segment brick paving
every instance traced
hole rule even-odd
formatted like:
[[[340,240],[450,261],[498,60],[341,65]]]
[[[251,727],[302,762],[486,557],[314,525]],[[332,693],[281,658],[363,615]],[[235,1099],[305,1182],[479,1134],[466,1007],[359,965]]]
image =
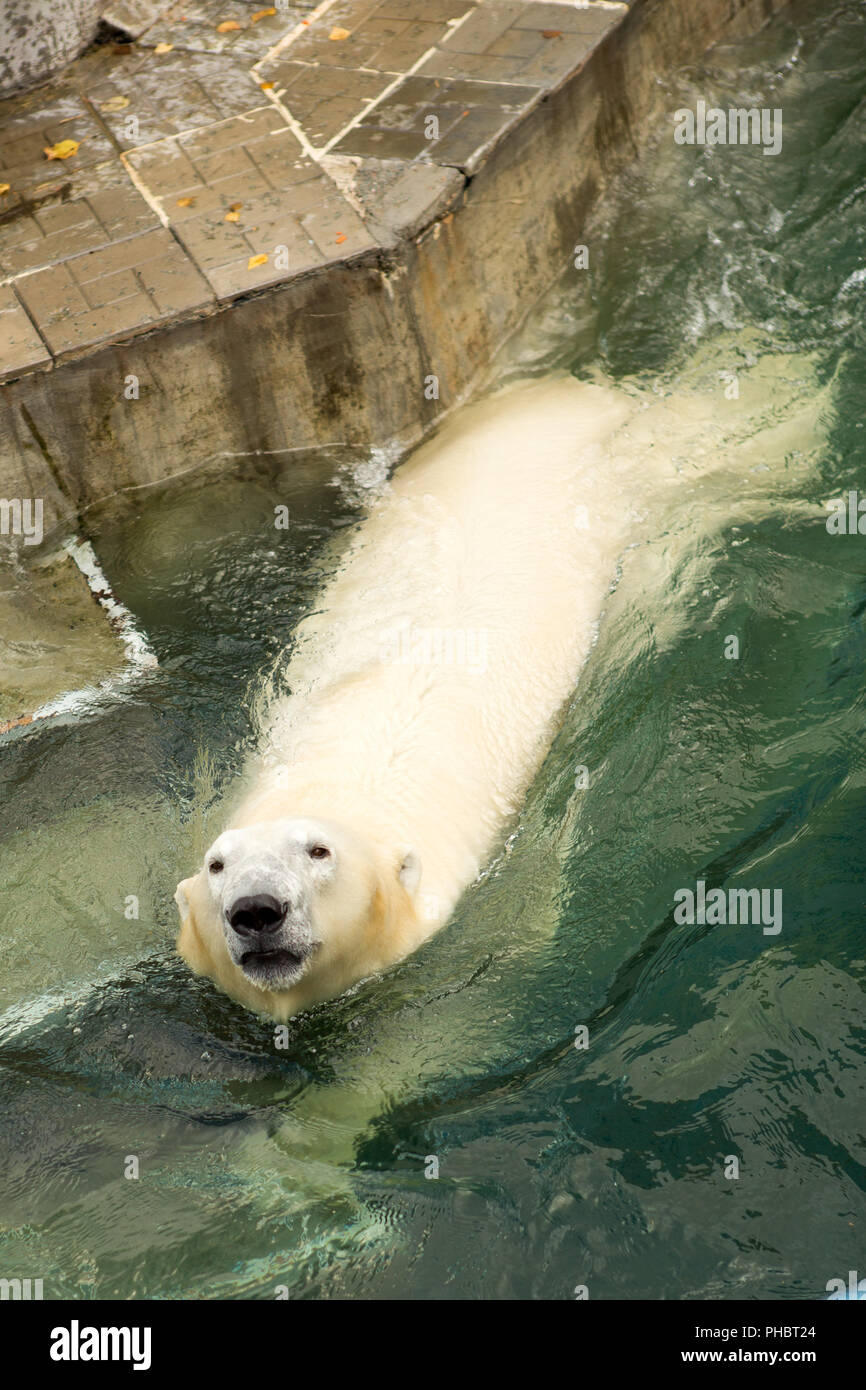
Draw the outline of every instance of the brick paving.
[[[268,4],[231,0],[204,0],[168,5],[155,0],[117,0],[104,9],[116,40],[95,46],[50,83],[0,105],[0,381],[38,370],[183,317],[211,312],[235,299],[332,263],[372,254],[395,237],[416,235],[526,110],[575,72],[628,8],[604,0],[333,0]]]

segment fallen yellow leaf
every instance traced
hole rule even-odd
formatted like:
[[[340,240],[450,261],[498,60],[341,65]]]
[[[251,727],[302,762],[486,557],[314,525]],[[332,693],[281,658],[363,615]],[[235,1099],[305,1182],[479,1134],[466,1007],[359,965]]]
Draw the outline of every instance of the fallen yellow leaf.
[[[347,39],[350,35],[350,31],[336,26],[329,34],[329,39],[332,41],[341,41]]]
[[[268,260],[268,254],[259,254],[250,258],[248,262],[248,270],[251,270],[265,264]]]
[[[195,202],[195,197],[190,196],[177,199],[177,206],[182,207],[188,207],[193,206]]]
[[[233,31],[240,30],[242,26],[238,22],[231,20],[221,22],[221,23],[216,26],[218,33],[225,33]]]
[[[251,17],[251,22],[256,23],[259,19],[276,14],[276,7],[268,7],[254,12]]]
[[[259,84],[262,90],[271,90],[274,86],[274,82],[263,82]]]
[[[239,221],[239,217],[240,215],[238,211],[230,211],[226,213],[224,220],[227,222],[234,223]]]
[[[45,147],[44,151],[46,158],[50,160],[57,159],[65,160],[71,157],[77,152],[80,142],[71,139],[67,139],[49,147]]]
[[[156,45],[153,51],[158,55],[163,55],[173,50],[173,44],[165,43],[161,42]]]
[[[0,195],[4,194],[10,190],[11,186],[9,183],[0,183]]]
[[[100,110],[107,112],[112,112],[124,109],[129,105],[129,98],[121,95],[117,95],[100,104]]]

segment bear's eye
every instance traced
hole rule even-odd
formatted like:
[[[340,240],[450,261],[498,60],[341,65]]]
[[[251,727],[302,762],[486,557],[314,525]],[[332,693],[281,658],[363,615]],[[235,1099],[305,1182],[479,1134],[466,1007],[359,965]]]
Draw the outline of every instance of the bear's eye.
[[[222,872],[224,865],[223,861],[219,859],[213,859],[209,865],[209,872],[214,874]]]
[[[322,845],[315,845],[309,848],[309,856],[314,859],[324,859],[330,857],[330,850],[326,847]]]

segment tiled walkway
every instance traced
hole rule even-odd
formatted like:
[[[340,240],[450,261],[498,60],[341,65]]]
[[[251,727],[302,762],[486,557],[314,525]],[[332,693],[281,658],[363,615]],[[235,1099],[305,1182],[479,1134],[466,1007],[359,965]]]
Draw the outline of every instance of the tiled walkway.
[[[534,0],[326,0],[315,8],[303,0],[271,6],[222,0],[127,5],[107,4],[106,17],[136,37],[96,46],[51,83],[0,105],[0,381],[16,377],[191,314],[211,312],[228,301],[321,266],[363,255],[422,224],[446,191],[474,172],[494,143],[536,102],[575,71],[628,7],[605,0],[550,4]]]

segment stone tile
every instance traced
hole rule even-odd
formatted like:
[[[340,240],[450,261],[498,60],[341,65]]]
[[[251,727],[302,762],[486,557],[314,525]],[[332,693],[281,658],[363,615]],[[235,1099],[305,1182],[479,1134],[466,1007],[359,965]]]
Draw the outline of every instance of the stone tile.
[[[209,154],[202,154],[194,162],[199,177],[206,184],[212,184],[216,179],[231,180],[236,187],[243,187],[245,191],[251,191],[257,181],[261,184],[263,177],[257,170],[246,148],[242,144]]]
[[[178,227],[177,232],[189,254],[200,267],[220,299],[290,277],[321,262],[373,248],[376,243],[351,205],[344,199],[330,179],[319,173],[317,177],[294,186],[288,193],[271,191],[262,196],[244,199],[237,222],[226,222],[224,208],[184,220]],[[247,266],[251,257],[267,254],[267,269]],[[277,266],[279,248],[285,248],[280,257],[287,260],[287,265]]]
[[[620,10],[612,10],[606,6],[589,4],[577,7],[568,4],[550,3],[543,0],[530,0],[524,6],[524,14],[517,22],[516,27],[534,28],[540,30],[558,30],[568,33],[598,34],[620,21],[625,13],[625,6]],[[494,0],[497,5],[502,1]]]
[[[159,320],[160,315],[154,312],[152,302],[143,291],[135,296],[97,309],[86,308],[82,313],[68,312],[60,315],[49,325],[41,325],[41,329],[56,359],[62,359],[76,355],[82,351],[123,337],[137,330],[151,325]]]
[[[110,187],[97,188],[87,193],[87,202],[108,235],[112,240],[134,235],[159,226],[156,214],[129,180],[124,169],[122,173],[123,182],[114,184]]]
[[[492,44],[504,34],[526,11],[526,4],[521,0],[511,4],[508,0],[499,0],[499,3],[485,3],[475,10],[468,19],[449,35],[444,45],[449,51],[467,54],[482,54],[487,52]]]
[[[154,304],[161,318],[167,318],[207,306],[212,300],[205,278],[182,252],[178,246],[174,251],[148,261],[137,268],[136,273],[138,279]]]
[[[257,169],[264,173],[273,189],[289,190],[319,175],[319,167],[305,156],[292,131],[286,131],[258,141],[248,149]]]
[[[379,70],[395,73],[402,73],[415,64],[424,53],[438,44],[450,32],[447,25],[425,23],[408,24],[399,35],[385,43],[375,54],[373,65]]]
[[[38,88],[3,99],[0,103],[0,129],[3,133],[3,140],[12,140],[27,134],[37,132],[42,126],[82,115],[83,108],[81,100],[77,93],[67,88],[62,80],[57,84]]]
[[[470,171],[478,161],[485,149],[501,135],[509,123],[507,119],[503,122],[503,111],[498,108],[479,107],[472,110],[434,146],[434,156],[438,163],[451,165]],[[516,112],[511,120],[519,118]]]
[[[393,80],[393,75],[328,68],[321,69],[290,61],[279,61],[261,66],[262,80],[270,81],[285,107],[297,121],[315,148],[324,145],[337,134],[371,101],[378,97]]]
[[[189,255],[207,276],[209,271],[217,267],[232,263],[242,257],[248,259],[255,252],[245,239],[242,224],[225,223],[224,217],[209,215],[187,221],[178,230],[178,234]]]
[[[115,157],[115,148],[95,117],[82,103],[76,99],[77,112],[69,114],[69,102],[52,101],[34,117],[22,106],[18,120],[10,109],[15,107],[17,98],[0,104],[0,182],[9,183],[14,192],[24,193],[35,185],[57,177],[61,172],[64,178]],[[48,160],[45,149],[67,139],[80,142],[78,150],[67,160]]]
[[[74,355],[88,348],[116,339],[180,313],[207,306],[214,298],[202,276],[167,230],[162,228],[97,251],[91,252],[21,278],[15,288],[55,358]]]
[[[0,270],[2,270],[2,252],[23,242],[38,241],[42,234],[39,225],[32,214],[31,205],[10,194],[0,195]]]
[[[285,128],[285,120],[276,108],[268,103],[251,107],[246,113],[216,124],[209,125],[179,137],[179,145],[194,162],[205,156],[215,154],[253,141]]]
[[[325,258],[307,233],[299,223],[293,221],[280,228],[280,240],[275,242],[263,238],[254,255],[267,255],[267,261],[261,265],[249,267],[249,252],[207,272],[208,277],[218,300],[223,301],[278,283],[323,265]],[[276,250],[278,246],[285,249],[284,258],[278,264]]]
[[[334,260],[355,255],[374,248],[376,244],[363,222],[349,205],[342,198],[332,197],[299,219],[303,228],[326,259]]]
[[[84,250],[106,246],[116,237],[125,237],[158,225],[158,219],[131,183],[114,146],[79,97],[62,94],[41,95],[43,110],[36,107],[35,94],[0,104],[0,121],[4,121],[0,155],[6,166],[2,179],[13,187],[0,201],[0,267],[5,275],[14,275],[70,258]],[[67,160],[46,160],[44,146],[66,138],[81,139],[79,150]]]
[[[431,17],[425,4],[419,4],[409,16],[396,16],[379,6],[371,7],[363,0],[357,3],[335,6],[312,23],[306,32],[298,36],[284,52],[284,57],[296,61],[343,69],[366,68],[395,75],[404,72],[451,31],[447,21]],[[336,42],[329,36],[340,27],[348,31],[348,37]],[[453,0],[459,12],[461,0]]]
[[[50,355],[36,329],[22,306],[11,286],[0,286],[0,381],[4,381],[21,373],[48,364],[51,360]]]
[[[619,22],[623,12],[599,6],[576,7],[566,4],[534,3],[530,0],[488,0],[442,41],[436,54],[421,66],[420,72],[446,78],[466,77],[489,81],[510,82],[547,88],[555,86],[580,65],[608,30]]]
[[[47,208],[26,220],[24,226],[30,235],[9,242],[4,235],[5,228],[0,225],[0,264],[7,275],[15,275],[66,259],[85,250],[105,246],[110,238],[84,199],[69,203],[58,203],[54,209]],[[72,225],[60,225],[54,230],[45,231],[37,219],[46,219],[51,211],[70,214],[76,219]]]
[[[524,63],[520,71],[521,80],[538,83],[544,87],[554,86],[585,61],[605,31],[601,29],[596,37],[582,32],[564,33],[562,37],[547,43],[534,56]]]
[[[144,149],[132,152],[126,156],[128,164],[138,174],[150,193],[158,199],[169,199],[176,195],[185,195],[204,186],[194,165],[174,139]]]
[[[474,8],[477,0],[423,0],[423,15],[426,20],[446,22],[457,19]],[[377,15],[413,20],[417,18],[419,13],[418,0],[386,0],[378,6]]]
[[[163,56],[137,50],[127,55],[119,55],[110,66],[104,62],[82,63],[72,77],[84,97],[91,102],[99,118],[123,150],[131,149],[239,114],[261,104],[262,96],[251,76],[247,62],[206,54],[175,51]]]
[[[318,39],[323,33],[325,40],[334,28],[343,28],[353,32],[383,9],[383,0],[338,0],[324,15],[309,24],[309,33],[298,35],[285,51],[295,56],[295,49],[307,42],[312,34]],[[418,19],[417,5],[413,5],[410,19]],[[463,0],[452,0],[453,3],[460,4]]]
[[[517,80],[522,68],[521,60],[492,54],[462,54],[443,47],[430,57],[419,69],[419,73],[447,79],[472,78],[496,83]]]
[[[213,188],[208,188],[203,185],[191,185],[193,192],[177,197],[166,195],[161,198],[161,205],[172,226],[177,227],[181,226],[187,221],[199,217],[204,213],[218,213],[223,217],[228,210],[232,201],[236,201],[235,197],[226,197],[225,193]]]
[[[48,237],[58,232],[80,228],[96,220],[85,199],[78,199],[71,202],[62,202],[45,206],[34,214],[35,220],[44,236]]]
[[[437,82],[441,94],[438,100],[445,103],[456,103],[466,107],[479,106],[497,106],[508,112],[520,110],[537,94],[531,87],[521,89],[519,85],[508,83],[497,84],[489,83],[480,83],[472,79],[456,79],[445,83]]]
[[[153,196],[159,199],[165,214],[173,223],[186,224],[206,214],[222,218],[232,202],[248,200],[266,193],[283,192],[292,208],[291,190],[309,180],[322,177],[317,165],[305,155],[302,147],[276,108],[268,107],[194,133],[128,154],[127,159]],[[188,199],[193,200],[186,208],[179,206]]]
[[[488,54],[506,58],[527,59],[534,57],[547,43],[540,30],[528,29],[510,28],[489,45]]]
[[[39,271],[18,281],[17,292],[31,317],[48,342],[48,331],[57,321],[87,312],[89,307],[87,301],[66,266],[62,264]]]
[[[132,270],[126,269],[110,275],[97,277],[80,286],[82,294],[91,308],[99,308],[140,293],[140,287]]]
[[[244,59],[248,65],[260,58],[287,33],[308,16],[319,0],[292,0],[286,7],[274,2],[248,3],[243,0],[189,0],[191,2],[166,6],[164,14],[147,29],[143,42],[149,46],[170,42],[175,51],[198,52]],[[234,22],[239,28],[220,33],[218,26],[225,22]],[[260,13],[272,8],[276,12],[271,15]],[[261,16],[253,21],[256,14]]]
[[[109,0],[108,4],[103,7],[101,17],[109,26],[137,39],[154,23],[162,16],[169,7],[165,0]]]
[[[429,143],[421,132],[380,129],[370,125],[361,125],[351,130],[333,148],[335,153],[374,157],[384,159],[414,160],[429,150]]]
[[[325,188],[329,187],[324,179],[317,177],[295,185],[287,192],[276,193],[271,190],[264,196],[244,201],[243,208],[243,220],[248,225],[252,225],[253,219],[259,222],[272,220],[273,215],[284,218],[299,216],[322,204],[326,200]]]
[[[143,235],[116,242],[102,249],[73,258],[67,263],[76,281],[82,283],[125,269],[138,267],[151,260],[167,256],[176,257],[180,254],[177,244],[168,229],[160,227]]]
[[[406,160],[426,159],[437,162],[467,166],[538,97],[535,87],[477,82],[465,79],[449,82],[419,73],[407,78],[372,110],[332,148],[335,154]],[[425,125],[432,115],[438,121],[438,139],[428,138]]]

